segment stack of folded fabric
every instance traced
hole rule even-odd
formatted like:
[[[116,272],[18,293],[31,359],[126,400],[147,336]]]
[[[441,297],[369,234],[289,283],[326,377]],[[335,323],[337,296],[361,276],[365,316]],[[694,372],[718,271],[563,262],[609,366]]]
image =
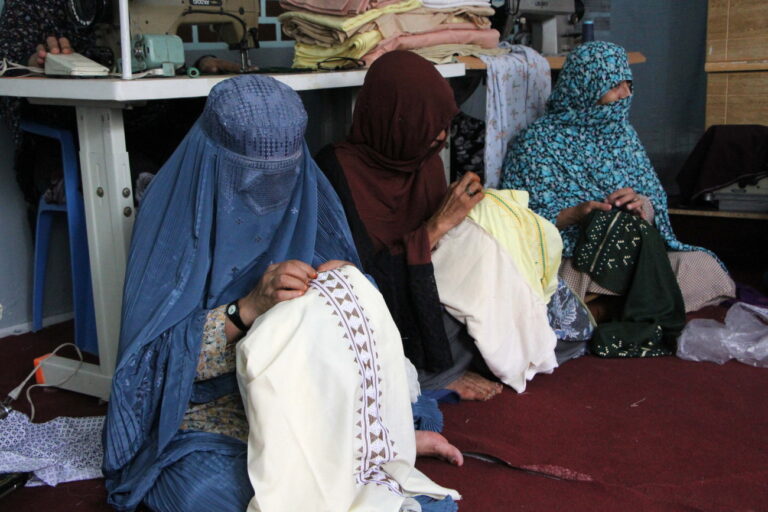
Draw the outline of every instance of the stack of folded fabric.
[[[367,0],[281,0],[281,5],[288,10],[279,17],[284,33],[296,40],[293,68],[315,68],[320,64],[322,68],[348,67],[350,63],[360,62],[368,66],[385,53],[396,50],[411,50],[436,63],[450,62],[455,55],[492,55],[508,51],[497,48],[500,33],[492,29],[489,17],[494,12],[488,0],[400,0],[396,2]]]
[[[376,8],[399,2],[399,0],[280,0],[281,6],[287,10],[302,10],[339,16],[354,15]]]

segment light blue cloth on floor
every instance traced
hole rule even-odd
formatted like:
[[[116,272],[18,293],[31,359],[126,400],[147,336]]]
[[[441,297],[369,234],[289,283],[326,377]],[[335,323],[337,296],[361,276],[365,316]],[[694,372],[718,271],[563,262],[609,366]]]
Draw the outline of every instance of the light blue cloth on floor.
[[[104,416],[75,418],[71,417],[60,417],[44,423],[32,423],[27,415],[17,411],[13,411],[4,419],[0,420],[0,473],[31,472],[35,475],[27,484],[29,486],[45,484],[54,486],[60,483],[101,477],[102,447],[101,435],[104,422]]]

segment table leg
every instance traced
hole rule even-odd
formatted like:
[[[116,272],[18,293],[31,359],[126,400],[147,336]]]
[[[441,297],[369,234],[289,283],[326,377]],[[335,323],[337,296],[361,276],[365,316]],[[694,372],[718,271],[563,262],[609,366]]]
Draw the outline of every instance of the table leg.
[[[102,398],[108,399],[117,356],[121,317],[123,284],[131,234],[135,215],[128,154],[126,150],[122,110],[118,108],[85,106],[76,106],[80,150],[80,160],[97,332],[100,365],[85,364],[60,387]],[[43,365],[46,382],[54,385],[69,376],[77,366],[77,361],[51,356]]]

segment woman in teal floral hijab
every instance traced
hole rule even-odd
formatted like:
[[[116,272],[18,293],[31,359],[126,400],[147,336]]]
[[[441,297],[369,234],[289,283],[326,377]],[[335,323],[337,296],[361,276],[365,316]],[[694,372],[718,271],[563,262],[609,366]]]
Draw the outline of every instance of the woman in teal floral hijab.
[[[528,127],[509,147],[503,167],[501,187],[526,190],[530,193],[530,208],[559,226],[564,244],[563,258],[572,257],[578,237],[580,223],[594,210],[608,211],[618,208],[638,216],[656,227],[664,241],[685,300],[686,310],[690,311],[734,295],[735,289],[733,282],[714,257],[704,249],[684,244],[676,239],[669,220],[666,195],[636,132],[628,121],[632,97],[632,75],[625,50],[616,44],[600,41],[582,44],[568,56],[547,104],[546,114]],[[611,294],[571,267],[569,259],[565,259],[560,273],[581,297],[591,292]],[[700,277],[709,274],[705,284]]]

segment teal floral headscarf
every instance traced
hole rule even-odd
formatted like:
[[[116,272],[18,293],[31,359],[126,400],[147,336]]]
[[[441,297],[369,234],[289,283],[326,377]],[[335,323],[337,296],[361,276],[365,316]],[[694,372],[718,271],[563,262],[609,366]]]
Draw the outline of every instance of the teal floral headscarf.
[[[633,80],[625,50],[614,44],[600,41],[583,44],[569,54],[548,102],[546,114],[528,127],[511,143],[504,161],[501,188],[528,190],[530,197],[530,209],[554,223],[560,211],[586,201],[601,200],[618,189],[629,187],[649,198],[655,211],[654,224],[661,234],[668,250],[679,251],[702,250],[682,243],[675,238],[669,220],[666,194],[629,119],[631,96],[606,105],[599,105],[598,101],[604,94],[624,80]],[[564,244],[563,257],[571,257],[578,237],[578,226],[571,226],[561,231]]]

